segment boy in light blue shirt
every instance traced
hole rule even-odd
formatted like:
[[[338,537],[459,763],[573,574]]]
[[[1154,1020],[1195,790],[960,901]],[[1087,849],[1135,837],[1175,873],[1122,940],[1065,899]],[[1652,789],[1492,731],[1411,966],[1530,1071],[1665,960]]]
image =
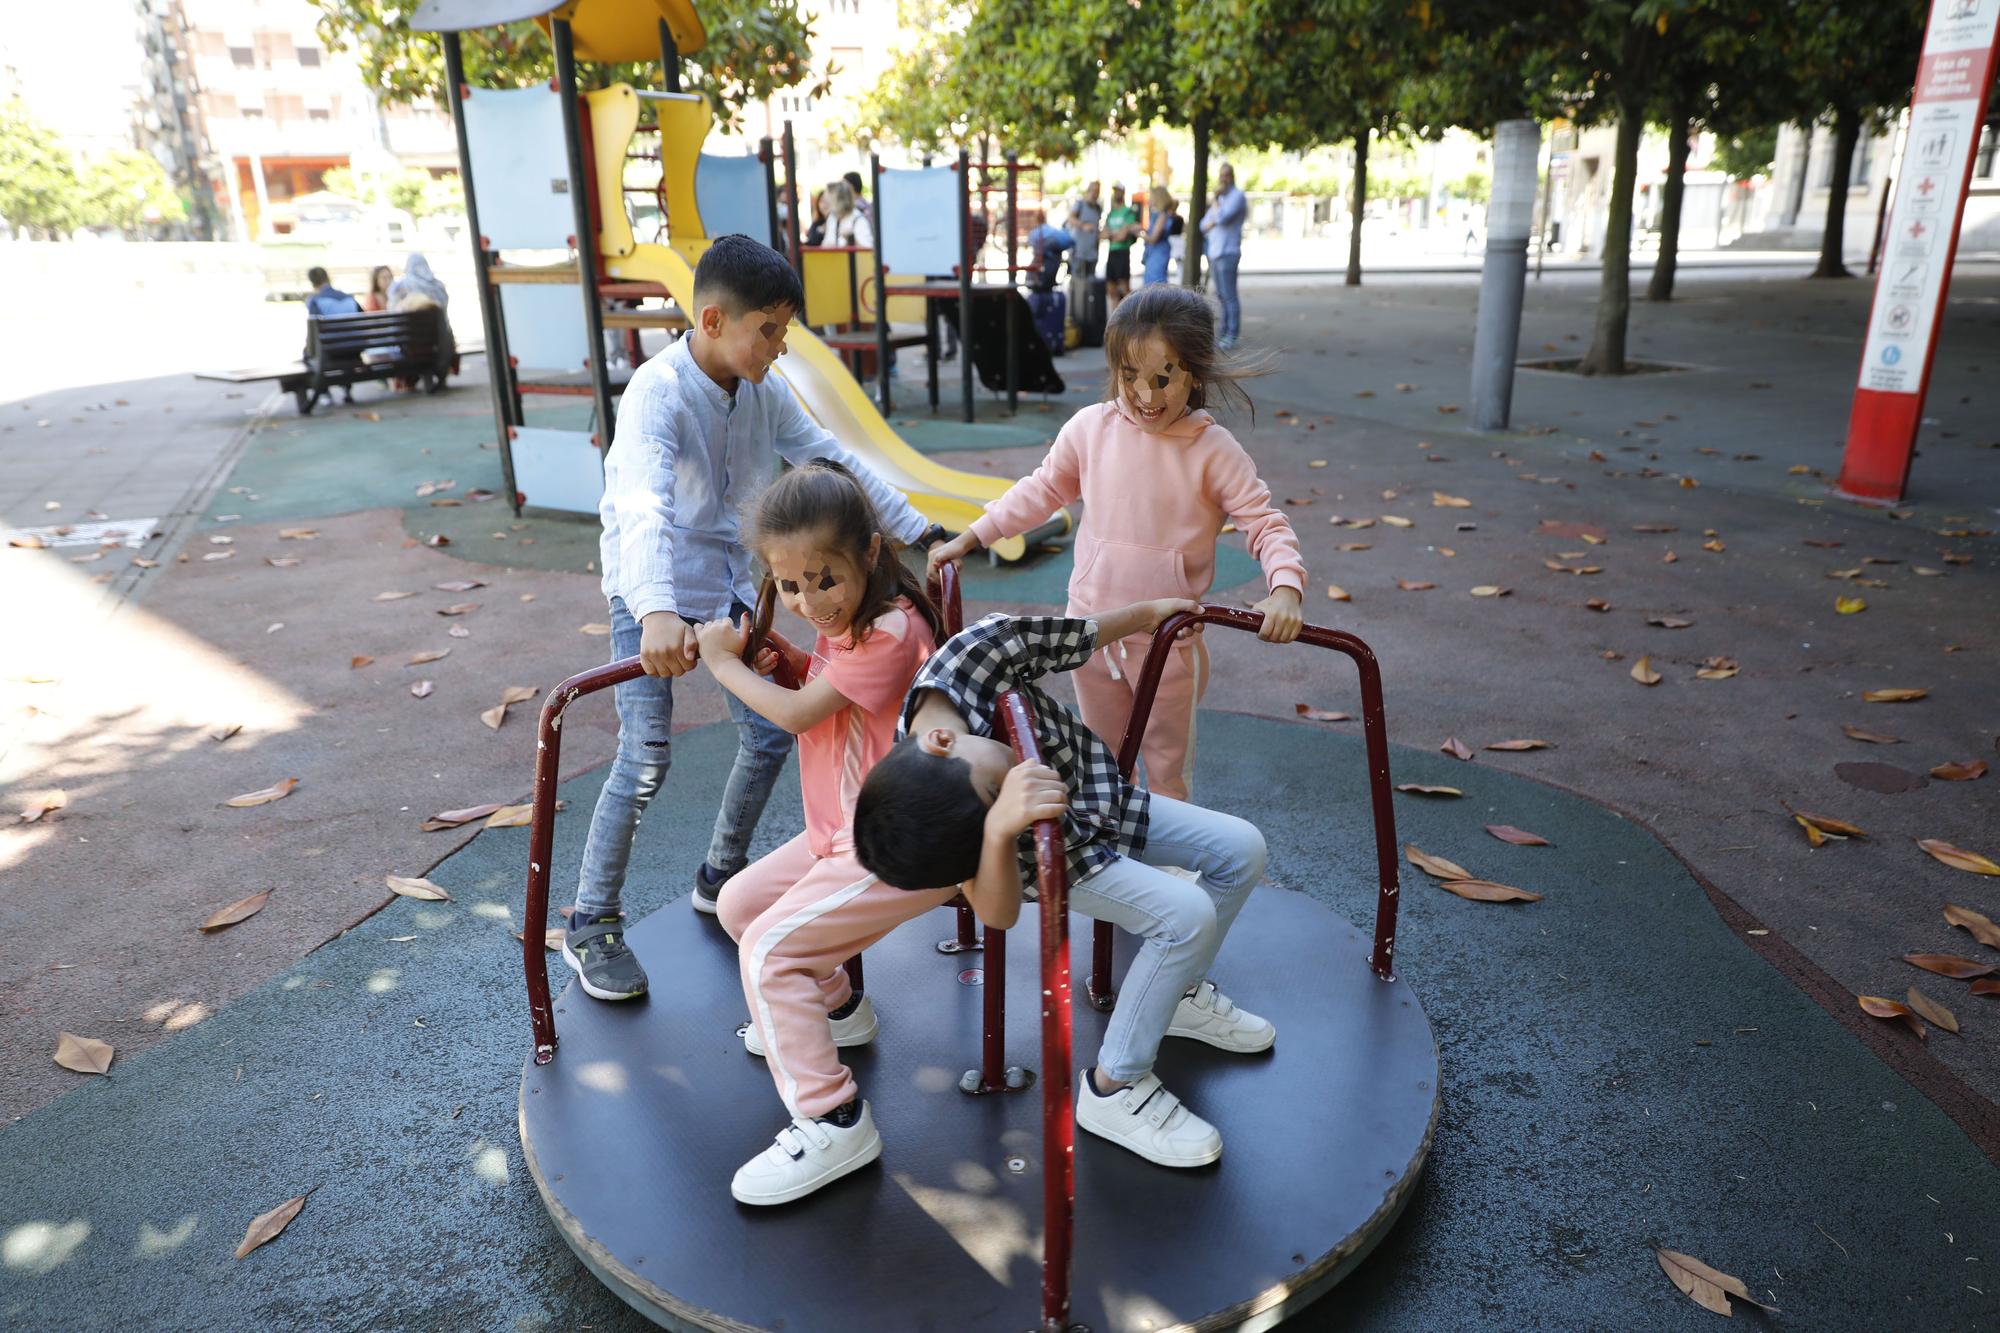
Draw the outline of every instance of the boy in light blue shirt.
[[[625,943],[622,890],[636,824],[671,766],[672,679],[692,669],[696,659],[695,623],[746,615],[753,601],[752,558],[740,539],[739,512],[785,463],[837,460],[858,478],[892,536],[913,545],[931,530],[901,492],[883,481],[806,414],[787,384],[767,378],[804,299],[798,276],[776,250],[739,234],[715,240],[694,271],[694,324],[686,335],[636,370],[620,401],[600,507],[602,588],[610,607],[613,661],[638,655],[646,674],[616,687],[619,747],[593,814],[563,953],[588,995],[605,1000],[633,999],[647,990],[646,973]],[[730,696],[729,706],[739,728],[739,745],[704,862],[697,870],[692,902],[697,910],[714,915],[723,883],[747,862],[749,842],[794,738]]]

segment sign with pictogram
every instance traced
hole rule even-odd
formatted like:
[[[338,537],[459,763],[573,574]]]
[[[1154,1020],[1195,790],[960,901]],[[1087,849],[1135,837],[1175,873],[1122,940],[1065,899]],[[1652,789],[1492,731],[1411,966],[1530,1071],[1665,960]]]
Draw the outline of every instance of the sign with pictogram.
[[[1892,202],[1887,251],[1875,291],[1837,491],[1857,498],[1893,501],[1901,498],[1915,444],[1977,144],[1994,75],[2000,28],[2000,0],[1932,0],[1910,111],[1907,143]]]

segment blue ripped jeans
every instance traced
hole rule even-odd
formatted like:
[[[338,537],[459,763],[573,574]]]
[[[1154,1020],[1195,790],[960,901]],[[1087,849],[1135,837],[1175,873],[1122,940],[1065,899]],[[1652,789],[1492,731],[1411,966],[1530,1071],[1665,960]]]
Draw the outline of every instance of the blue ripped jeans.
[[[672,678],[643,675],[614,687],[619,726],[618,748],[592,817],[583,857],[576,900],[580,915],[618,914],[634,835],[643,811],[657,793],[671,764]],[[706,859],[717,870],[733,874],[747,863],[750,840],[793,743],[793,737],[729,694],[729,709],[739,729],[739,745],[721,802]],[[619,598],[611,599],[611,661],[637,655],[642,631]],[[747,607],[732,606],[731,619],[747,614]]]

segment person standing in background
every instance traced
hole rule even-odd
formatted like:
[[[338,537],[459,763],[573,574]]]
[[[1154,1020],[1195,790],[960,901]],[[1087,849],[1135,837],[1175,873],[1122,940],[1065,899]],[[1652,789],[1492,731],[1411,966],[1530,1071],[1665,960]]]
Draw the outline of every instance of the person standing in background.
[[[1219,346],[1223,351],[1234,347],[1240,339],[1241,307],[1238,291],[1238,276],[1244,220],[1247,214],[1247,198],[1236,186],[1233,168],[1225,163],[1218,170],[1218,191],[1214,202],[1201,219],[1204,251],[1207,255],[1221,309]]]
[[[1128,205],[1123,185],[1114,185],[1111,192],[1110,205],[1104,221],[1103,237],[1106,243],[1106,318],[1129,293],[1131,273],[1130,266],[1133,241],[1141,232],[1137,210]]]
[[[1069,314],[1072,320],[1082,325],[1088,312],[1092,281],[1095,277],[1103,215],[1100,181],[1090,181],[1080,195],[1071,201],[1064,228],[1076,243],[1069,256],[1070,276]]]

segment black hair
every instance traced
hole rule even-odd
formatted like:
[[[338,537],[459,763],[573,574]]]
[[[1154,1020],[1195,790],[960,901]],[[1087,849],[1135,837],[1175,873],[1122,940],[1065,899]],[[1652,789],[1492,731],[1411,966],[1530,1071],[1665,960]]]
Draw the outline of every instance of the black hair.
[[[978,873],[988,807],[973,786],[971,764],[961,757],[934,755],[923,749],[916,736],[906,736],[869,771],[856,800],[853,828],[855,853],[863,867],[891,886],[911,891],[945,887],[971,880]]]
[[[697,306],[713,303],[721,306],[730,317],[778,306],[790,306],[795,313],[804,309],[804,293],[798,274],[779,251],[746,235],[732,233],[715,239],[701,257],[694,272],[694,293]]]
[[[315,289],[328,284],[330,280],[327,270],[323,267],[315,266],[309,268],[307,276],[309,281]]]
[[[853,169],[843,173],[842,179],[847,182],[854,191],[857,198],[864,196],[864,183],[861,174]]]
[[[1195,410],[1227,403],[1249,411],[1254,424],[1254,406],[1242,385],[1242,380],[1270,373],[1269,357],[1249,361],[1223,353],[1217,342],[1214,311],[1202,295],[1178,284],[1148,284],[1121,301],[1106,323],[1103,343],[1109,371],[1105,394],[1106,401],[1116,400],[1121,393],[1120,372],[1132,346],[1154,332],[1160,335],[1194,381],[1187,408]]]
[[[774,538],[797,533],[822,534],[862,569],[866,584],[849,632],[859,643],[877,618],[893,607],[899,597],[907,598],[930,627],[935,643],[946,638],[941,618],[918,577],[900,560],[897,543],[886,533],[865,490],[851,471],[832,459],[816,459],[781,475],[750,505],[743,524],[745,545],[762,556],[764,544]],[[868,555],[872,538],[881,537],[872,565]]]

